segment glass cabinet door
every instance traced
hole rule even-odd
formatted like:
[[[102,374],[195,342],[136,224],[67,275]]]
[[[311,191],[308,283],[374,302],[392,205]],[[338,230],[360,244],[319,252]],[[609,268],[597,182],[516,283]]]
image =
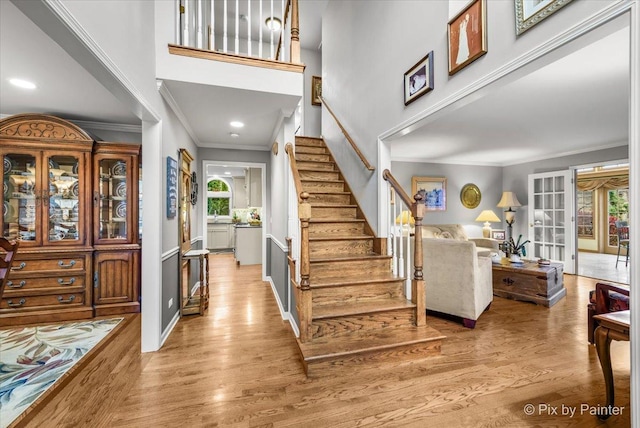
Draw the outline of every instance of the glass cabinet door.
[[[81,191],[78,173],[80,166],[80,159],[74,155],[52,155],[45,158],[47,172],[45,181],[47,190],[44,191],[44,202],[48,209],[48,216],[47,229],[45,233],[45,239],[52,243],[65,242],[74,243],[79,241],[82,228],[80,224],[80,209]]]
[[[9,239],[18,239],[26,243],[30,242],[34,244],[40,240],[37,213],[40,204],[39,189],[36,173],[36,158],[33,154],[12,152],[4,154],[2,167],[3,179],[3,217],[2,236]]]
[[[129,228],[127,212],[128,197],[128,190],[131,186],[130,161],[128,158],[103,158],[98,161],[98,192],[97,199],[98,221],[97,240],[125,240],[129,239],[128,232]]]

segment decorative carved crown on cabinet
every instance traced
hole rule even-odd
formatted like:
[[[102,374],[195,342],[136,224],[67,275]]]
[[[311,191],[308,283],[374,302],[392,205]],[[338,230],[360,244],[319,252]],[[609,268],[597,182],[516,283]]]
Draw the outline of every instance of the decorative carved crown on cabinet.
[[[0,301],[0,326],[88,318],[96,316],[140,311],[140,267],[139,214],[140,144],[96,142],[84,131],[74,124],[57,117],[38,114],[20,114],[0,120],[0,156],[2,160],[0,171],[3,178],[3,203],[1,237],[20,240],[20,250],[16,256],[9,277],[9,282]]]

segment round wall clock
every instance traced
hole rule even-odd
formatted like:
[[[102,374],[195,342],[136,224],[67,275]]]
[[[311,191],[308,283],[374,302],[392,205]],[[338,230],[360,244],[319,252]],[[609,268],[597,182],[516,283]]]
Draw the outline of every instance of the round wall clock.
[[[478,187],[474,184],[469,183],[463,186],[460,194],[460,198],[462,203],[466,208],[473,209],[480,205],[481,197],[481,193]]]

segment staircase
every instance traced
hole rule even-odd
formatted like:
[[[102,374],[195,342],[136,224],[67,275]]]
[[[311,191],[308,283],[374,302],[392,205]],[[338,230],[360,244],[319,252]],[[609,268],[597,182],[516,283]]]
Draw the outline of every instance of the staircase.
[[[363,363],[377,364],[416,360],[440,353],[442,334],[416,320],[426,314],[417,314],[416,305],[406,298],[404,291],[405,278],[394,276],[391,270],[391,256],[387,255],[385,238],[376,238],[367,222],[324,141],[318,138],[296,137],[295,160],[303,192],[308,192],[311,211],[309,223],[309,275],[310,289],[305,291],[296,285],[296,302],[301,321],[301,333],[298,344],[305,370],[308,376],[316,376],[325,373],[335,373],[341,369],[351,370]]]

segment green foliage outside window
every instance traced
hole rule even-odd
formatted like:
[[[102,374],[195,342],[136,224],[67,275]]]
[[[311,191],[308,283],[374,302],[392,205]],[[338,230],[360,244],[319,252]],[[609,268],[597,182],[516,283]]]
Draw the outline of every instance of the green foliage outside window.
[[[208,183],[208,191],[219,192],[228,192],[229,190],[228,186],[227,185],[224,181],[220,180],[213,180],[209,182]]]
[[[208,215],[210,216],[217,215],[226,216],[230,215],[229,204],[229,198],[208,198]]]

